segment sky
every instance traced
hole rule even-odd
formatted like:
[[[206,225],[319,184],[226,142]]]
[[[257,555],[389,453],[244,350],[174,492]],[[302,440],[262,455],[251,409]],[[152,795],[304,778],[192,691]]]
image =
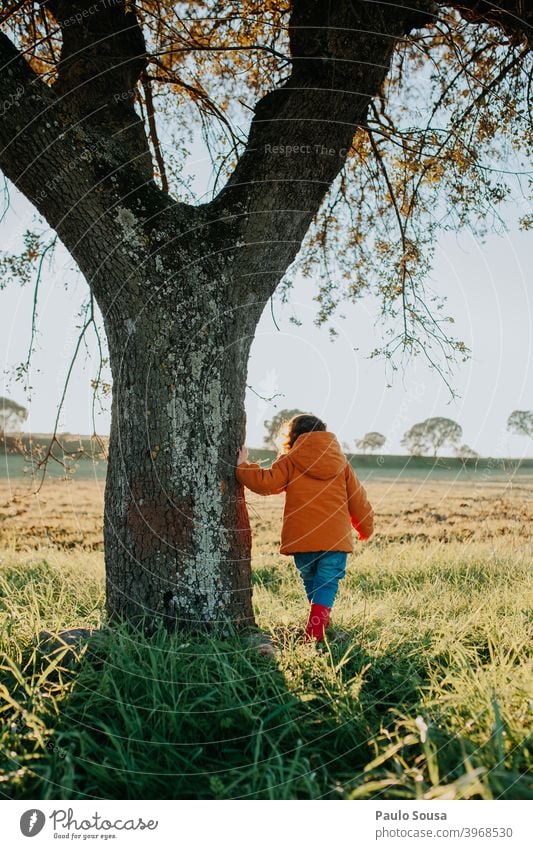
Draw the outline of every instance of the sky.
[[[533,409],[533,298],[531,280],[533,249],[531,233],[511,229],[505,236],[492,235],[483,244],[468,233],[441,235],[430,281],[433,291],[447,296],[447,313],[455,317],[454,333],[472,349],[471,359],[455,366],[451,382],[458,396],[453,400],[442,378],[421,359],[412,361],[392,378],[384,360],[367,358],[379,339],[375,304],[371,297],[342,309],[346,317],[335,322],[338,337],[332,342],[326,329],[314,326],[315,308],[312,281],[296,280],[289,305],[274,303],[275,324],[268,306],[259,325],[249,361],[247,404],[247,444],[256,447],[263,445],[264,421],[285,407],[314,412],[349,446],[367,431],[376,430],[387,436],[386,453],[404,453],[399,441],[409,426],[430,416],[448,416],[463,427],[463,441],[484,456],[532,456],[531,439],[507,434],[506,421],[512,409]],[[85,282],[74,273],[69,255],[61,248],[52,273],[46,272],[41,285],[38,315],[38,346],[29,381],[33,388],[26,431],[50,433],[77,335],[79,305],[86,291]],[[0,393],[27,404],[23,389],[8,374],[25,357],[30,339],[33,287],[17,285],[0,292],[0,337],[3,383]],[[58,431],[91,433],[91,381],[96,369],[96,360],[82,356],[73,376]],[[32,225],[32,207],[13,191],[10,211],[0,230],[2,251],[19,247],[22,232]],[[109,410],[97,416],[97,432],[106,433],[109,427]],[[303,324],[296,326],[288,319],[295,314]]]

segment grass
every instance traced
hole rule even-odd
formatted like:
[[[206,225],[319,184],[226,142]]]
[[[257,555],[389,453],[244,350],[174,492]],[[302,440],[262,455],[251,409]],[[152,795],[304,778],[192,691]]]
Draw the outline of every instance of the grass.
[[[0,669],[0,708],[2,712],[0,792],[7,798],[218,798],[284,799],[303,798],[417,798],[444,799],[531,798],[529,737],[531,726],[531,666],[528,660],[531,540],[523,509],[529,509],[523,490],[481,492],[468,508],[465,494],[427,485],[410,494],[376,488],[371,494],[385,525],[373,543],[356,548],[334,609],[334,624],[347,633],[318,652],[297,636],[307,608],[291,561],[276,554],[280,499],[251,500],[254,535],[254,597],[259,625],[271,632],[279,648],[275,659],[260,657],[235,634],[227,640],[158,633],[150,639],[121,627],[92,636],[80,664],[68,664],[68,656],[42,654],[35,649],[36,637],[42,629],[102,625],[103,575],[101,550],[72,543],[76,522],[96,523],[100,507],[96,488],[92,508],[87,489],[80,490],[83,517],[64,515],[64,535],[50,536],[60,491],[50,490],[39,517],[22,513],[8,516],[0,573],[0,609],[3,659]],[[456,536],[441,537],[443,512],[449,517],[462,510],[467,525],[479,511],[478,534],[465,543],[459,521]],[[27,524],[26,546],[20,529]],[[512,530],[501,535],[501,523]]]

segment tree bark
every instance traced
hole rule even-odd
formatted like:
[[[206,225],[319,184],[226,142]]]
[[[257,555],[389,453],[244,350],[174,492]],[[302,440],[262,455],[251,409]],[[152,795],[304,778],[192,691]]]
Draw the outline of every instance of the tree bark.
[[[177,217],[169,226],[175,238],[163,237],[161,248],[151,243],[144,259],[139,253],[134,268],[141,266],[147,279],[127,316],[108,308],[106,326],[114,388],[104,523],[108,614],[134,619],[144,616],[149,627],[162,616],[168,624],[189,628],[253,625],[250,560],[251,536],[243,490],[235,479],[236,452],[245,439],[244,402],[249,349],[264,302],[243,308],[241,287],[235,281],[233,253],[219,250],[224,240],[223,224],[211,224],[200,210],[181,236]],[[156,232],[159,240],[165,228],[159,224]]]
[[[148,304],[149,315],[127,321],[127,338],[122,327],[109,321],[107,329],[114,387],[104,523],[108,613],[134,619],[145,614],[150,622],[163,615],[167,622],[193,628],[232,621],[235,625],[252,624],[249,523],[243,493],[234,476],[236,453],[245,436],[244,398],[249,339],[235,336],[214,300],[197,306],[195,317],[182,307],[176,312]]]

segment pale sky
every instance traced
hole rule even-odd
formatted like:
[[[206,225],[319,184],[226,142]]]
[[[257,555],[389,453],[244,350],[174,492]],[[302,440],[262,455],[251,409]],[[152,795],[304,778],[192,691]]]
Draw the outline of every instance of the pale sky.
[[[454,333],[473,349],[470,361],[456,365],[452,382],[460,397],[452,402],[443,380],[422,361],[412,361],[403,373],[396,373],[391,389],[387,387],[390,375],[383,360],[368,360],[368,353],[378,344],[380,329],[375,327],[377,307],[370,297],[342,310],[347,318],[336,323],[338,337],[332,342],[326,329],[314,327],[313,288],[309,281],[296,280],[291,306],[274,305],[278,331],[267,308],[261,321],[252,351],[247,381],[260,396],[280,395],[268,404],[250,390],[247,397],[248,445],[261,447],[264,433],[263,422],[281,408],[297,408],[321,415],[340,440],[350,443],[370,429],[387,435],[386,452],[403,453],[399,443],[404,432],[414,423],[435,415],[452,417],[462,425],[464,441],[485,456],[533,456],[532,440],[506,434],[506,420],[512,409],[533,409],[533,341],[531,269],[533,265],[533,241],[530,233],[513,230],[505,236],[490,236],[484,244],[467,234],[442,233],[431,279],[432,289],[448,297],[447,313],[455,317]],[[39,350],[34,359],[30,382],[33,387],[27,431],[48,432],[53,428],[56,407],[76,337],[77,314],[86,286],[73,272],[71,260],[63,249],[57,256],[54,273],[43,275],[38,318]],[[25,358],[30,336],[32,288],[16,286],[0,292],[0,336],[2,368],[6,371]],[[85,434],[91,431],[91,378],[95,375],[96,361],[84,363],[83,355],[73,377],[59,430]],[[19,247],[22,232],[32,226],[32,207],[12,191],[12,208],[0,230],[2,250]],[[26,404],[21,386],[4,376],[0,393]],[[109,412],[98,417],[98,431],[104,434],[109,428]],[[303,322],[299,328],[289,321],[291,313]]]

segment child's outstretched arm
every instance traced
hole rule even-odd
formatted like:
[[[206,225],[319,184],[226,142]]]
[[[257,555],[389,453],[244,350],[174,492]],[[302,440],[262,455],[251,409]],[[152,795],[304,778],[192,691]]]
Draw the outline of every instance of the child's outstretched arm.
[[[356,476],[351,465],[347,462],[346,471],[346,485],[348,501],[348,509],[350,514],[352,525],[359,535],[359,539],[366,540],[372,535],[374,528],[373,510],[367,498],[366,492]]]
[[[239,452],[238,463],[236,470],[236,476],[239,482],[255,492],[262,495],[277,494],[281,493],[287,486],[289,477],[289,461],[285,455],[283,455],[273,463],[271,469],[263,469],[256,463],[251,463],[247,462],[247,450],[241,448]]]

